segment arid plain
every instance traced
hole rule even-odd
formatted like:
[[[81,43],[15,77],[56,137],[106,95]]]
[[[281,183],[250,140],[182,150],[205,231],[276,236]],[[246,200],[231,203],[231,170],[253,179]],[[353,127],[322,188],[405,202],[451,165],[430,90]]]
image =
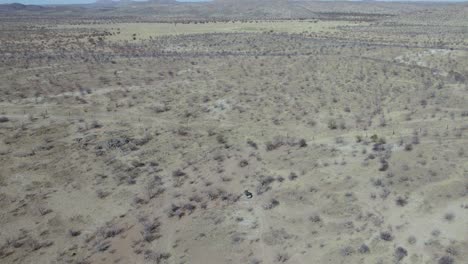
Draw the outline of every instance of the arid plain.
[[[167,0],[136,3],[103,3],[79,6],[50,6],[0,5],[0,263],[171,263],[202,264],[241,263],[256,264],[285,263],[430,263],[443,264],[466,263],[468,252],[468,4],[359,2],[271,1],[220,0],[204,3],[179,3]]]

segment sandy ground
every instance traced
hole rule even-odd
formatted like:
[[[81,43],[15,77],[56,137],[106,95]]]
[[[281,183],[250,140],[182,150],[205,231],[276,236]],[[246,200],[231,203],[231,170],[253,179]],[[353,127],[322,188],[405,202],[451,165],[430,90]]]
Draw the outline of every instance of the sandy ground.
[[[463,263],[468,257],[467,92],[468,54],[457,44],[452,48],[416,47],[394,45],[397,38],[377,38],[371,43],[366,43],[375,24],[364,23],[365,33],[350,22],[349,28],[319,33],[289,34],[265,33],[261,30],[203,34],[211,25],[185,25],[188,35],[167,36],[163,28],[156,40],[140,39],[130,44],[116,44],[115,36],[109,36],[92,56],[112,51],[124,55],[107,61],[74,63],[74,56],[61,58],[55,63],[41,61],[27,68],[5,65],[1,74],[0,135],[0,263],[191,263],[195,264],[226,263],[436,263],[440,264]],[[126,29],[123,39],[132,38],[132,29],[126,24],[104,25]],[[62,41],[70,54],[77,43]],[[165,55],[136,56],[143,51]],[[249,26],[236,21],[231,27],[242,28]],[[304,22],[296,21],[280,25],[290,27]],[[398,27],[398,36],[405,37],[404,27]],[[152,32],[153,27],[139,27],[142,32]],[[270,27],[272,22],[263,22],[258,27]]]

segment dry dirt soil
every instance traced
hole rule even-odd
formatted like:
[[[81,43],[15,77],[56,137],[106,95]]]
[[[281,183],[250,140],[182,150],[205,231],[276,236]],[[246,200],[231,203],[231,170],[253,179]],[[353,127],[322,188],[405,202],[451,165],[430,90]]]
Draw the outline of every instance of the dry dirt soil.
[[[183,4],[166,1],[132,4],[48,7],[0,5],[0,263],[91,263],[257,264],[290,263],[448,264],[468,262],[468,4],[342,3],[273,1],[268,10],[262,1],[217,1],[213,3]],[[156,10],[171,10],[170,15]]]

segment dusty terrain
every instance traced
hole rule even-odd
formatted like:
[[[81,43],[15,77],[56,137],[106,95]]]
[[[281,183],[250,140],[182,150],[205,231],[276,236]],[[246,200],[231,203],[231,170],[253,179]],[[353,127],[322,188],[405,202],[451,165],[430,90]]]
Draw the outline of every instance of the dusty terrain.
[[[468,256],[468,4],[359,3],[296,1],[218,1],[200,4],[183,4],[167,1],[105,5],[45,7],[13,5],[0,5],[0,263],[217,263],[435,263],[439,264],[466,263]]]

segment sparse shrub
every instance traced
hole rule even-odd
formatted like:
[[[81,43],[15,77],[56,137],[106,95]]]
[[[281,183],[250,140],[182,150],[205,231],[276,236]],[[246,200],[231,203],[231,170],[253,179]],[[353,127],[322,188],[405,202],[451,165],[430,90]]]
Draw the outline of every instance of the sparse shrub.
[[[407,250],[402,247],[397,247],[397,249],[396,249],[394,254],[397,261],[401,261],[402,259],[408,255],[408,254]]]
[[[146,186],[146,190],[148,197],[149,200],[154,198],[158,196],[163,193],[164,193],[165,189],[162,185],[163,184],[160,176],[154,176],[153,179],[150,180]]]
[[[216,133],[213,129],[209,129],[208,132],[208,136],[212,136],[216,135]]]
[[[376,138],[376,142],[373,146],[373,150],[376,151],[383,151],[385,150],[385,146],[386,142],[385,138],[378,138],[377,140]]]
[[[191,130],[187,127],[179,127],[176,131],[177,135],[182,136],[188,136],[189,134],[189,130]]]
[[[133,142],[134,144],[138,146],[142,146],[149,142],[153,137],[151,135],[147,134],[143,137],[138,139],[134,139]]]
[[[247,139],[247,144],[250,146],[255,149],[259,149],[258,148],[257,144],[253,141],[249,139],[248,141]]]
[[[110,195],[110,193],[102,190],[97,190],[96,193],[98,197],[98,198],[103,199],[109,195]]]
[[[268,203],[264,205],[264,209],[268,210],[272,209],[276,207],[280,204],[279,201],[273,198],[274,199],[271,199]]]
[[[226,144],[227,142],[227,138],[222,134],[218,134],[216,138],[217,142],[220,144]]]
[[[187,174],[181,170],[179,169],[175,170],[177,171],[173,171],[172,175],[173,177],[173,186],[175,187],[179,187],[183,185],[186,181],[188,178]]]
[[[396,199],[396,203],[398,206],[402,206],[402,207],[406,205],[408,203],[407,198],[399,197]]]
[[[340,254],[343,256],[348,256],[352,255],[355,251],[354,250],[351,246],[347,246],[345,247],[340,250]]]
[[[383,159],[381,161],[381,168],[380,166],[379,171],[386,171],[389,167],[389,165],[387,161]]]
[[[158,103],[154,104],[154,105],[149,108],[156,113],[162,113],[170,110],[170,107],[163,103]]]
[[[383,199],[385,199],[390,195],[391,191],[389,189],[385,188],[384,188],[380,194],[380,197]]]
[[[93,129],[101,128],[102,127],[102,123],[101,125],[98,121],[94,120],[94,122],[93,120],[90,127]]]
[[[70,229],[69,232],[70,236],[75,237],[80,235],[81,233],[81,231],[79,230]]]
[[[336,137],[335,139],[335,143],[338,144],[343,144],[344,142],[344,138],[342,137]]]
[[[153,220],[155,221],[149,222],[147,222],[143,223],[143,229],[142,233],[143,239],[147,242],[151,242],[160,237],[159,231],[161,224],[157,218]]]
[[[267,176],[269,177],[263,178],[261,179],[260,183],[257,187],[256,189],[257,195],[263,194],[265,192],[271,189],[271,186],[270,186],[275,180],[276,179],[271,176]]]
[[[392,241],[394,238],[392,234],[389,232],[385,231],[380,233],[380,238],[385,241]]]
[[[270,141],[266,143],[266,149],[267,151],[271,151],[276,149],[283,145],[283,142],[282,142],[278,140],[274,141]]]
[[[9,118],[4,116],[0,116],[0,123],[5,123],[9,121]]]
[[[293,172],[292,171],[288,177],[289,179],[290,180],[292,181],[298,178],[297,174]]]
[[[184,210],[179,206],[173,205],[172,205],[170,210],[168,214],[169,218],[170,217],[178,216],[180,220],[185,214]]]
[[[98,231],[99,234],[105,239],[114,237],[120,234],[124,231],[124,228],[118,227],[118,226],[114,224],[109,222],[105,226],[100,228]]]
[[[39,213],[43,216],[48,214],[52,212],[53,210],[49,208],[39,207],[38,208]]]
[[[174,171],[173,171],[172,175],[174,176],[172,177],[182,177],[186,176],[186,173],[179,169],[178,169]]]
[[[223,162],[225,160],[225,156],[223,154],[219,153],[217,154],[215,154],[213,158],[215,160],[219,162]]]
[[[146,250],[144,254],[145,261],[146,260],[150,261],[153,263],[159,264],[168,259],[172,256],[171,255],[170,253],[160,253],[149,250]]]
[[[385,144],[386,144],[386,139],[383,137],[379,137],[379,139],[377,143],[382,145]]]
[[[443,256],[438,260],[438,264],[454,264],[455,262],[453,258],[449,256]]]
[[[281,253],[283,254],[278,254],[276,260],[278,261],[276,262],[282,263],[287,262],[289,259],[290,258],[288,254],[286,253]]]
[[[448,248],[447,246],[446,252],[451,255],[453,256],[457,256],[458,255],[458,251],[456,250],[457,249],[451,246],[449,246]]]
[[[249,264],[261,264],[262,262],[260,260],[256,259],[251,259],[249,262]]]
[[[364,254],[371,252],[370,251],[369,247],[365,244],[362,244],[359,248],[359,250],[358,248],[359,253]]]
[[[103,252],[105,251],[110,247],[111,243],[109,240],[104,240],[106,241],[101,241],[101,242],[97,244],[96,248],[98,251]]]
[[[235,234],[231,237],[231,239],[233,243],[234,244],[238,244],[244,241],[245,239],[240,235],[242,234],[237,233]]]
[[[140,167],[141,167],[145,166],[145,163],[135,160],[134,159],[131,163],[132,166],[137,168]]]
[[[419,101],[421,102],[420,103],[423,108],[425,108],[427,105],[427,100],[423,99]]]
[[[301,139],[299,142],[299,146],[302,148],[305,147],[307,147],[307,143],[305,139]]]
[[[189,212],[189,214],[193,213],[193,212],[196,208],[196,206],[192,204],[188,203],[184,205],[183,208],[184,210]]]
[[[407,151],[411,151],[413,148],[412,144],[406,144],[404,148],[406,152]]]
[[[363,139],[362,136],[358,135],[356,137],[356,142],[358,143],[362,142]]]
[[[455,216],[453,213],[446,213],[444,216],[444,218],[445,220],[450,222],[454,220]]]
[[[310,215],[309,220],[314,223],[318,223],[322,221],[320,216],[317,214],[315,214],[311,216]]]
[[[245,167],[249,164],[247,160],[245,159],[244,159],[240,161],[239,164],[240,167]]]
[[[314,120],[309,120],[307,123],[308,125],[312,127],[316,126],[317,122]]]
[[[385,186],[384,185],[384,184],[382,180],[383,179],[379,179],[373,180],[373,179],[371,180],[373,185],[377,187]]]

